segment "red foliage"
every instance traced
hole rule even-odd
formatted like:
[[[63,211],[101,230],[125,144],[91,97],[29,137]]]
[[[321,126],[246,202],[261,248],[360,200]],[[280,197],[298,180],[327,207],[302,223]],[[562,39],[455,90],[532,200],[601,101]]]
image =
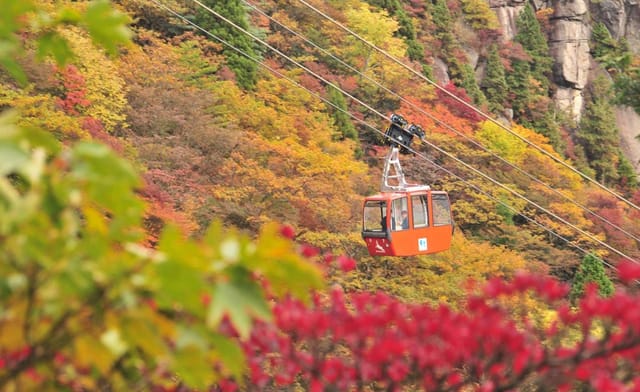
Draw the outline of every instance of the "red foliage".
[[[320,80],[313,76],[307,73],[305,73],[299,76],[299,83],[305,88],[311,91],[318,93],[322,93],[324,90],[323,84]]]
[[[290,239],[294,239],[295,237],[295,231],[293,227],[289,225],[283,225],[280,229],[280,234],[284,237]]]
[[[171,222],[177,225],[186,236],[197,229],[197,224],[192,221],[186,214],[175,209],[172,203],[173,198],[157,184],[155,180],[159,173],[153,170],[146,173],[143,177],[144,185],[140,191],[142,198],[149,204],[144,219],[144,226],[147,237],[145,242],[150,246],[154,246],[157,242],[166,222]]]
[[[109,134],[104,130],[104,126],[102,124],[99,120],[89,116],[86,116],[82,121],[82,128],[88,131],[94,140],[100,141],[107,145],[113,150],[119,154],[122,154],[124,151],[124,146],[121,140]]]
[[[370,386],[387,390],[415,389],[432,390],[516,390],[526,385],[542,390],[568,390],[579,381],[601,391],[638,390],[640,383],[640,310],[636,305],[639,295],[620,289],[610,298],[600,298],[595,289],[588,290],[576,310],[572,310],[564,300],[569,287],[548,277],[519,274],[510,282],[491,280],[478,295],[470,295],[464,309],[457,311],[445,305],[406,304],[383,293],[355,293],[347,296],[340,288],[334,288],[327,297],[315,296],[313,305],[307,306],[297,300],[287,299],[274,305],[275,324],[258,323],[250,339],[242,344],[249,360],[249,384],[259,391],[299,386],[306,390],[363,390]],[[558,309],[558,319],[549,328],[538,328],[526,320],[516,320],[497,298],[514,295],[518,296],[526,292],[534,293],[542,300]],[[602,320],[603,333],[597,336],[586,334],[572,346],[559,343],[570,327],[580,331],[590,331],[595,320]],[[624,262],[620,267],[620,280],[631,281],[640,278],[640,266]],[[232,390],[236,385],[228,380],[219,390]]]
[[[343,76],[345,77],[340,77],[338,80],[338,85],[344,90],[349,93],[353,93],[359,87],[358,84],[358,80],[356,77],[352,76]]]
[[[90,106],[90,101],[86,97],[86,90],[85,79],[76,67],[72,65],[68,65],[63,69],[57,71],[63,88],[63,97],[57,99],[56,104],[66,113],[72,115],[79,115],[79,108]]]
[[[463,88],[458,88],[450,81],[443,89],[452,94],[448,94],[440,89],[437,90],[437,96],[440,101],[449,108],[452,113],[458,116],[474,122],[478,122],[482,120],[482,117],[470,107],[464,104],[463,101],[473,106],[471,99]],[[459,99],[453,98],[458,97]]]
[[[224,66],[218,71],[217,75],[221,80],[232,81],[236,81],[236,77],[234,72],[227,66]]]

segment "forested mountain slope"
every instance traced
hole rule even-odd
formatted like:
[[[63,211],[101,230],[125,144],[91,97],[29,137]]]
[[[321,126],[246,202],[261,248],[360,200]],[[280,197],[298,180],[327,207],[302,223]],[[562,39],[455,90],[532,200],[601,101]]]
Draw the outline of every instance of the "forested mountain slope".
[[[614,3],[487,3],[483,1],[265,1],[137,0],[110,2],[0,0],[6,12],[0,15],[0,97],[0,276],[0,388],[141,389],[384,389],[503,390],[516,388],[617,390],[639,385],[640,312],[636,312],[637,290],[623,288],[640,278],[640,191],[632,164],[622,155],[614,111],[639,110],[637,36],[607,17],[592,23],[586,9],[610,9]],[[378,191],[387,144],[383,135],[391,113],[400,113],[427,133],[402,160],[408,179],[450,193],[456,225],[451,250],[427,257],[369,257],[360,234],[362,199]],[[624,3],[624,26],[634,26],[637,5]]]
[[[607,62],[600,77],[584,87],[585,107],[578,125],[575,114],[556,109],[553,96],[559,91],[552,72],[556,63],[548,44],[553,18],[548,7],[535,14],[532,4],[508,11],[510,29],[496,16],[504,13],[481,1],[391,2],[248,2],[202,3],[138,0],[119,4],[134,19],[135,46],[128,47],[117,60],[92,49],[81,32],[66,32],[79,56],[64,69],[37,65],[28,53],[22,58],[31,83],[26,89],[3,79],[1,104],[25,110],[23,122],[41,125],[66,140],[90,137],[105,141],[138,164],[144,172],[145,186],[141,193],[153,203],[146,221],[152,240],[165,220],[178,221],[186,232],[197,236],[213,218],[254,233],[268,220],[290,223],[300,231],[299,240],[356,257],[368,267],[350,283],[357,287],[389,287],[389,291],[419,299],[455,296],[456,284],[476,273],[481,278],[527,266],[544,269],[568,281],[583,253],[592,251],[609,261],[638,256],[638,211],[599,186],[582,178],[572,165],[637,203],[636,176],[618,147],[612,98],[634,105],[632,89],[637,83],[637,55],[602,29],[594,43],[593,57]],[[387,150],[381,135],[394,111],[426,129],[428,143],[417,147],[421,156],[402,156],[409,179],[450,191],[457,229],[453,251],[411,264],[388,260],[381,264],[368,258],[359,235],[361,199],[378,189],[382,161]],[[433,287],[454,283],[444,295]],[[407,275],[417,279],[408,289],[403,282]],[[477,259],[494,251],[506,255]]]

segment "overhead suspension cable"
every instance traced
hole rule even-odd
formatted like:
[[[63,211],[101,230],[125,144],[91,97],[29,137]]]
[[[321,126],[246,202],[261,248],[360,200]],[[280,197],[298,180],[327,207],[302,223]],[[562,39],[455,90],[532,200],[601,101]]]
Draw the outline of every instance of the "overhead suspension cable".
[[[468,141],[530,179],[536,183],[545,187],[558,196],[580,208],[587,213],[597,218],[622,233],[640,243],[640,237],[639,237],[609,220],[583,204],[575,200],[541,180],[535,176],[499,155],[489,149],[481,143],[450,125],[444,122],[401,95],[381,84],[381,83],[360,71],[332,53],[313,42],[302,34],[297,32],[271,16],[250,1],[243,0],[244,3],[257,12],[271,21],[302,40],[348,69],[369,81],[386,92],[398,98],[443,127]]]
[[[387,138],[388,136],[382,131],[370,124],[339,107],[317,93],[300,84],[296,81],[265,64],[258,59],[233,45],[198,25],[172,9],[156,0],[151,0],[156,4],[166,10],[186,23],[192,26],[248,58],[280,77],[305,90],[314,96],[335,108],[350,116],[355,121],[369,128]],[[588,255],[588,251],[534,219],[522,214],[516,209],[483,190],[476,185],[464,179],[430,159],[424,155],[412,149],[408,149],[414,154],[446,172],[466,184],[498,203],[504,206],[514,213],[522,216],[528,221],[534,224],[556,237],[564,241],[568,245]],[[605,260],[601,259],[604,264],[611,268],[615,269],[617,268]],[[638,262],[625,255],[623,256],[634,262]]]
[[[502,124],[473,105],[468,103],[430,79],[424,75],[418,72],[403,62],[364,38],[352,30],[333,18],[304,0],[298,0],[298,1],[337,26],[380,53],[397,64],[407,69],[412,73],[438,89],[452,98],[498,126],[548,157],[577,174],[583,178],[637,210],[640,211],[640,207],[613,190],[593,179],[545,150]]]
[[[606,243],[568,221],[518,192],[508,187],[484,173],[430,142],[423,139],[422,141],[460,164],[494,184],[534,206],[552,217],[599,244],[622,257],[635,261],[633,258],[612,246]],[[207,6],[198,0],[191,0],[213,15],[245,34],[312,75],[326,84],[331,86],[343,94],[384,119],[388,117],[369,105],[348,93],[338,86],[319,75],[282,52],[254,34]]]

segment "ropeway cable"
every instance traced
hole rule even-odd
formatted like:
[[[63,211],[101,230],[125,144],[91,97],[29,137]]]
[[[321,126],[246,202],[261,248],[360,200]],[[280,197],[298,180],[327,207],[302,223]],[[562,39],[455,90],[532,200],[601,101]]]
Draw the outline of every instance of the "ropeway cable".
[[[348,115],[359,123],[386,137],[385,133],[370,124],[339,107],[317,93],[303,86],[294,80],[269,66],[219,37],[203,28],[157,0],[150,0],[177,17],[218,41],[240,53],[280,77],[284,78],[295,85],[303,89],[330,105]],[[435,166],[439,168],[490,198],[500,204],[506,207],[513,212],[522,216],[528,221],[533,223],[554,236],[564,241],[569,246],[581,251],[585,254],[591,253],[570,240],[532,218],[520,213],[519,211],[502,201],[491,195],[477,186],[464,179],[430,159],[424,155],[412,149],[408,149],[413,153]],[[616,267],[602,259],[600,260],[609,267],[616,269]],[[636,263],[637,261],[623,254],[621,255]],[[447,151],[442,152],[448,155]],[[586,236],[590,236],[587,232]]]
[[[588,238],[622,257],[635,261],[632,257],[599,239],[537,203],[529,199],[520,193],[515,191],[463,161],[453,155],[430,142],[424,140],[422,141],[465,167],[496,185],[518,197],[558,220]],[[384,119],[388,119],[385,115],[370,106],[342,89],[306,67],[255,35],[204,4],[199,0],[191,0],[213,15],[270,49],[323,82],[328,85],[332,86],[343,94]]]
[[[635,204],[618,193],[595,180],[549,153],[545,150],[507,127],[487,114],[453,94],[425,76],[391,55],[383,49],[370,42],[322,11],[318,9],[304,0],[297,0],[334,24],[363,42],[370,47],[379,52],[389,59],[405,68],[460,103],[471,109],[475,112],[493,123],[550,158],[556,162],[569,169],[583,178],[609,193],[640,212],[640,207]]]
[[[450,125],[445,123],[430,113],[424,110],[419,106],[390,89],[380,83],[357,69],[327,50],[321,47],[300,33],[280,22],[251,2],[247,0],[243,0],[244,3],[257,12],[271,21],[277,24],[289,32],[338,62],[343,66],[374,84],[388,93],[398,98],[442,126],[468,141],[530,179],[536,183],[545,187],[565,200],[573,204],[622,233],[640,243],[640,237],[617,225],[583,204],[571,198],[560,191],[554,188],[530,173],[502,157],[489,149],[481,143]]]

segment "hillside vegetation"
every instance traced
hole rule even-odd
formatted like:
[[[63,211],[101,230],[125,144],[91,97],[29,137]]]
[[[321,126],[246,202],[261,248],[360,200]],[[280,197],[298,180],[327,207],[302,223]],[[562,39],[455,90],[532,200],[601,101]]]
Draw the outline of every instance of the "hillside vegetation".
[[[635,202],[639,196],[612,137],[599,130],[614,131],[607,97],[596,91],[575,139],[567,139],[569,124],[539,116],[550,113],[548,70],[549,59],[541,26],[528,7],[522,15],[519,34],[499,51],[499,27],[484,2],[436,3],[410,7],[395,2],[383,3],[355,1],[315,5],[322,14],[302,3],[263,2],[259,5],[240,1],[211,4],[213,11],[229,17],[251,37],[195,4],[165,2],[169,8],[192,19],[211,36],[148,0],[122,2],[122,8],[134,19],[134,43],[114,59],[94,48],[80,30],[64,32],[77,56],[64,67],[37,64],[28,50],[21,59],[30,84],[19,86],[5,78],[0,91],[0,104],[22,110],[21,124],[46,128],[63,141],[90,138],[104,141],[137,164],[144,174],[143,195],[152,205],[145,222],[152,238],[167,220],[179,222],[184,232],[198,236],[214,218],[254,234],[268,220],[291,224],[301,233],[299,239],[328,250],[351,254],[367,266],[352,284],[362,287],[387,287],[397,295],[408,291],[401,277],[427,275],[446,283],[447,272],[466,277],[455,265],[468,266],[478,253],[472,248],[484,244],[510,256],[485,259],[482,276],[523,267],[546,270],[567,281],[587,249],[614,263],[621,255],[601,245],[600,240],[630,257],[638,257],[638,243],[623,232],[638,233],[639,212],[552,160],[588,166],[578,166]],[[381,134],[392,111],[425,128],[428,141],[439,149],[421,144],[417,150],[446,171],[417,156],[402,156],[408,178],[450,192],[460,246],[447,254],[405,263],[372,261],[359,238],[361,198],[377,190],[385,148]],[[496,117],[509,107],[522,125],[512,124],[510,133],[445,93],[450,92]],[[470,45],[486,48],[486,74],[478,81],[462,49]],[[439,89],[431,80],[434,59],[446,62],[451,82]],[[429,293],[435,287],[418,285],[409,298],[439,298]],[[339,26],[343,25],[383,51],[377,51]],[[217,40],[215,36],[254,57],[250,60]],[[599,57],[609,49],[599,46]],[[604,89],[603,81],[592,88]],[[478,173],[487,173],[496,183]]]
[[[382,291],[394,299],[384,305],[394,309],[396,300],[409,304],[443,304],[454,309],[467,307],[468,281],[482,283],[498,277],[510,280],[521,270],[550,275],[570,285],[583,257],[613,266],[626,259],[640,260],[640,194],[635,174],[617,146],[611,99],[637,108],[633,90],[638,82],[638,58],[600,31],[597,59],[608,62],[612,77],[594,80],[581,125],[553,109],[549,76],[551,65],[544,28],[549,14],[524,8],[514,41],[502,42],[499,23],[485,1],[261,1],[206,1],[208,9],[190,1],[127,0],[115,2],[115,7],[131,20],[132,44],[116,48],[94,46],[95,38],[79,22],[58,32],[70,44],[58,61],[55,51],[42,53],[47,31],[35,25],[23,26],[15,63],[0,70],[0,108],[17,110],[16,126],[26,129],[39,128],[73,152],[47,154],[46,162],[72,171],[98,203],[78,206],[83,214],[72,226],[51,201],[51,231],[66,250],[65,233],[83,224],[98,240],[86,248],[109,252],[109,260],[126,259],[127,268],[108,271],[116,276],[143,271],[153,278],[161,308],[191,289],[172,282],[173,275],[198,280],[184,308],[171,308],[171,316],[189,314],[174,325],[147,313],[131,325],[130,335],[163,324],[161,340],[193,327],[187,339],[198,339],[197,321],[216,326],[223,316],[218,308],[214,317],[200,308],[215,297],[243,291],[247,305],[260,320],[271,320],[259,284],[248,283],[254,271],[265,274],[279,297],[290,287],[304,299],[304,286],[321,287],[318,271],[301,260],[319,255],[344,254],[342,262],[358,261],[356,270],[349,274],[329,269],[327,279],[349,293]],[[391,113],[400,113],[426,130],[426,142],[416,142],[417,153],[401,156],[408,179],[449,192],[456,228],[451,250],[431,257],[371,258],[360,236],[362,199],[378,191],[382,166],[388,148],[382,135]],[[223,289],[207,290],[207,282],[221,277],[196,259],[225,258],[223,232],[241,232],[242,266],[229,273]],[[170,262],[156,268],[151,255],[139,267],[119,245],[120,235],[168,253]],[[269,256],[293,253],[293,245],[282,240],[273,222],[287,225],[285,236],[310,247],[281,266],[270,263]],[[237,347],[222,337],[194,359],[221,358],[229,363],[239,362],[218,347]],[[85,12],[85,1],[33,1],[39,9],[55,14],[57,6]],[[46,169],[43,182],[52,199],[72,185]],[[542,325],[552,308],[523,296],[519,300]],[[78,343],[88,367],[94,354],[104,359],[104,372],[116,359],[92,349],[88,337]],[[249,336],[249,319],[243,311],[230,321],[244,337]],[[122,160],[102,160],[108,153],[81,143],[89,141],[104,143]],[[471,47],[480,52],[484,71],[474,70],[466,52]],[[606,185],[623,199],[581,176],[574,167]],[[86,276],[69,275],[78,294]],[[129,162],[141,176],[139,184],[127,164],[110,166],[110,162]],[[58,208],[73,216],[73,191],[68,194],[70,206]],[[249,238],[258,241],[258,262],[254,260]],[[220,377],[238,376],[242,370],[225,368]],[[149,351],[171,350],[156,340]],[[110,221],[112,208],[128,219]],[[195,374],[188,385],[207,385]],[[622,53],[628,60],[622,65],[611,56]],[[142,219],[143,232],[136,232],[135,220]],[[527,281],[520,286],[525,291],[538,284]],[[148,205],[144,213],[137,203],[141,197]],[[220,13],[238,26],[234,27],[214,14]],[[446,78],[439,78],[441,64],[446,65]],[[117,311],[104,317],[127,318]],[[190,361],[179,363],[187,374]],[[220,305],[231,310],[233,300]],[[138,198],[128,194],[135,186]]]
[[[543,117],[550,112],[548,64],[543,26],[528,7],[521,16],[519,34],[506,45],[500,44],[499,26],[484,2],[436,3],[406,7],[398,2],[352,1],[330,4],[263,2],[259,5],[240,1],[210,4],[211,10],[192,4],[165,2],[168,7],[198,24],[190,24],[149,0],[124,1],[121,6],[134,20],[134,45],[127,47],[117,59],[96,50],[80,30],[64,32],[78,55],[65,67],[35,64],[28,50],[21,59],[30,83],[20,87],[5,78],[0,91],[2,105],[22,109],[21,123],[41,126],[65,141],[87,138],[105,141],[143,170],[145,183],[142,194],[152,205],[145,222],[152,238],[167,220],[179,222],[185,233],[198,236],[214,218],[254,234],[265,222],[276,221],[294,225],[303,240],[327,250],[349,253],[366,266],[351,284],[363,288],[387,287],[391,292],[417,299],[440,297],[431,281],[448,282],[447,274],[459,275],[454,281],[468,277],[457,266],[469,266],[478,255],[475,246],[485,246],[508,255],[484,259],[485,267],[472,269],[484,277],[522,267],[546,270],[567,281],[587,249],[614,263],[621,256],[600,244],[600,240],[630,257],[638,257],[638,243],[619,230],[638,234],[638,212],[549,157],[580,167],[637,203],[634,176],[626,172],[616,141],[599,130],[613,130],[606,97],[596,92],[575,138],[568,138],[569,124]],[[448,191],[452,197],[458,247],[447,254],[404,263],[371,260],[359,238],[361,198],[377,190],[385,148],[381,133],[391,112],[398,112],[427,131],[427,140],[439,149],[424,144],[416,148],[447,171],[417,156],[402,156],[409,179]],[[520,125],[512,124],[510,133],[445,93],[450,92],[496,117],[509,107]],[[485,48],[486,72],[480,79],[470,66],[463,48],[471,46]],[[430,83],[436,58],[446,62],[451,82],[442,88]],[[403,276],[424,276],[424,284],[407,289]],[[251,37],[218,18],[210,10],[229,17]],[[339,26],[343,25],[384,52],[377,51]],[[251,56],[251,60],[218,41],[215,36]],[[499,182],[490,182],[480,172]]]

